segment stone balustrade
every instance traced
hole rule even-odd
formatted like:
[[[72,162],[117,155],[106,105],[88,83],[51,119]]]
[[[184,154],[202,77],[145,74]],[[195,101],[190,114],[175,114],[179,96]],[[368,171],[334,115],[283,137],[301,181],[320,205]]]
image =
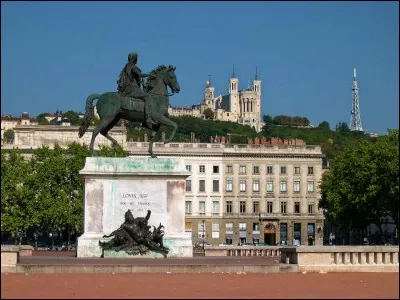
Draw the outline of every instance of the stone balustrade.
[[[289,264],[297,264],[300,271],[316,271],[339,272],[399,272],[399,248],[396,246],[311,246],[301,246],[299,247],[281,247],[281,262]]]
[[[19,253],[20,249],[19,246],[7,245],[2,245],[1,248],[1,273],[6,272],[16,272],[16,266],[19,261]]]
[[[17,264],[19,261],[20,256],[31,256],[32,254],[33,247],[29,245],[2,245],[1,248],[1,272],[16,272]]]
[[[205,249],[205,256],[276,256],[276,257],[280,255],[280,251],[279,247],[275,246],[215,246],[217,247],[210,246],[206,246]]]

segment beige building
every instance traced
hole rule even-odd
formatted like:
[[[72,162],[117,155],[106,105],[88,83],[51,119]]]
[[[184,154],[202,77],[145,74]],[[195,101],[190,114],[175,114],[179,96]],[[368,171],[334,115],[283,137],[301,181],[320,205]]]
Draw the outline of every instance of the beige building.
[[[197,106],[192,106],[192,108],[176,108],[170,107],[168,111],[171,116],[181,116],[186,115],[196,117],[204,118],[204,111],[209,108],[214,114],[214,120],[227,121],[235,122],[241,124],[250,126],[258,132],[262,130],[263,125],[261,113],[261,80],[258,79],[257,73],[251,85],[249,84],[247,89],[239,90],[239,81],[234,72],[229,81],[228,95],[221,96],[223,95],[215,96],[215,89],[209,80],[206,83],[206,87],[204,93],[203,103]]]
[[[3,140],[4,134],[4,132],[10,129],[13,130],[17,126],[23,126],[38,125],[38,121],[34,118],[30,118],[28,113],[24,112],[21,116],[22,117],[14,117],[10,115],[4,116],[1,117],[1,137]]]
[[[79,138],[78,133],[79,126],[42,125],[22,125],[14,127],[15,135],[13,145],[2,145],[2,149],[11,148],[17,148],[22,150],[27,149],[34,149],[46,146],[53,148],[56,143],[62,147],[67,147],[70,143],[75,142],[88,145],[90,144],[94,126],[89,127],[83,138]],[[121,127],[115,126],[110,132],[110,136],[117,140],[122,147],[126,147],[126,127]],[[101,145],[110,146],[111,142],[100,134],[96,137],[95,146],[95,150]]]
[[[154,148],[156,155],[170,157],[183,157],[188,171],[192,174],[187,180],[185,200],[186,212],[186,230],[192,233],[194,242],[203,243],[203,233],[207,244],[217,245],[225,243],[236,245],[246,243],[265,243],[269,244],[284,243],[288,245],[298,244],[305,245],[323,245],[323,227],[324,219],[322,211],[317,208],[320,195],[318,184],[322,175],[322,155],[320,146],[268,145],[247,145],[188,143],[174,143],[168,144],[156,143]],[[128,142],[126,150],[133,155],[146,155],[148,143]],[[203,230],[203,220],[205,225]]]

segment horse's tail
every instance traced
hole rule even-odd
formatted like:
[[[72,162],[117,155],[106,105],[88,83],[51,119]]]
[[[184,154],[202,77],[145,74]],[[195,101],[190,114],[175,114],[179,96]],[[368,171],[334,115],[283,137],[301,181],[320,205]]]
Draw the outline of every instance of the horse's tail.
[[[99,98],[102,95],[98,94],[92,94],[87,98],[86,102],[86,106],[84,119],[82,123],[79,128],[79,133],[78,133],[80,138],[84,135],[90,124],[94,113],[93,102],[94,100]]]

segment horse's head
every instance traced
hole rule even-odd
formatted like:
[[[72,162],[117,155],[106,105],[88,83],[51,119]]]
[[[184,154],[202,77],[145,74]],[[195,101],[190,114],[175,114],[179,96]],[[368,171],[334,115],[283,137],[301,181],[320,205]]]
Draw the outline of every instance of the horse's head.
[[[168,93],[166,86],[169,86],[173,93],[179,93],[180,89],[179,84],[176,79],[175,70],[177,68],[170,66],[168,67],[161,65],[151,72],[151,77],[147,81],[145,87],[145,91],[149,92],[153,94],[167,95]]]
[[[180,87],[175,74],[176,67],[174,67],[170,65],[166,71],[166,75],[164,79],[165,84],[169,86],[171,89],[173,93],[179,93],[180,89]]]

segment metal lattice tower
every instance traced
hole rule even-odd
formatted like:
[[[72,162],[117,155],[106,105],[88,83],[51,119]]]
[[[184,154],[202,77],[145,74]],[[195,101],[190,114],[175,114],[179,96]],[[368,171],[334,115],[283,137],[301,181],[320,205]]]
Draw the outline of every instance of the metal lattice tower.
[[[353,131],[363,131],[360,114],[359,99],[359,95],[358,90],[359,92],[358,84],[356,78],[356,68],[354,68],[353,76],[352,95],[352,104],[351,117],[350,130]]]

